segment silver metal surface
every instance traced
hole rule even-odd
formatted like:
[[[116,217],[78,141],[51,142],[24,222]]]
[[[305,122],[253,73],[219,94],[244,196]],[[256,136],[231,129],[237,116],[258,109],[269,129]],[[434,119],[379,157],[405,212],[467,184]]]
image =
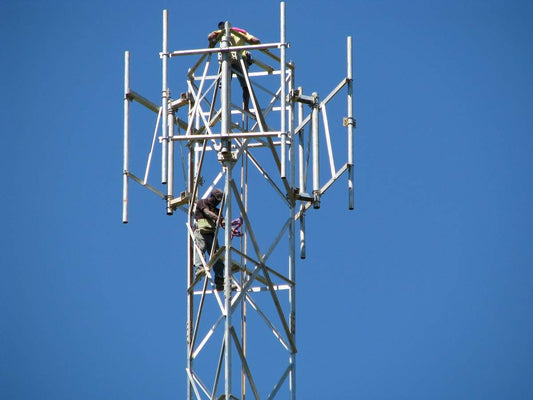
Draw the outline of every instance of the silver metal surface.
[[[123,214],[122,219],[123,223],[128,223],[128,196],[129,190],[128,186],[129,158],[129,100],[128,95],[130,91],[130,52],[126,50],[125,55],[124,91],[124,135],[123,142]]]
[[[348,179],[349,201],[349,209],[354,209],[354,150],[353,131],[355,123],[353,116],[353,60],[352,37],[348,35],[347,40],[347,79],[348,83],[347,100],[347,104],[348,122],[347,126],[348,132],[348,143],[347,147],[348,155]]]
[[[280,39],[278,43],[231,45],[230,23],[226,22],[218,45],[205,49],[168,51],[168,12],[163,10],[162,77],[161,107],[129,88],[129,51],[125,56],[123,219],[128,222],[128,182],[130,178],[165,201],[166,214],[172,215],[177,208],[186,213],[186,262],[176,262],[186,266],[186,297],[187,301],[186,352],[187,399],[253,399],[296,398],[296,303],[296,251],[303,260],[307,256],[305,237],[307,214],[320,207],[321,197],[347,172],[350,204],[353,209],[353,83],[351,37],[347,43],[347,76],[320,101],[318,93],[304,95],[303,88],[295,86],[295,64],[287,61],[286,15],[285,2],[280,2]],[[193,264],[194,253],[198,246],[194,240],[194,212],[197,201],[208,196],[215,186],[224,188],[224,197],[220,207],[225,223],[225,229],[218,225],[215,235],[222,229],[220,247],[201,256],[203,272],[196,273]],[[129,157],[130,135],[137,132],[129,125],[129,108],[132,100],[156,113],[157,119],[143,180],[130,172]],[[181,95],[172,100],[169,85],[169,62],[185,62],[189,67],[184,83],[173,90]],[[162,180],[156,184],[149,183],[151,162],[160,122],[162,131],[158,141],[162,154]],[[337,132],[338,120],[334,98],[347,87],[347,116],[343,119],[348,132],[344,135]],[[217,260],[224,262],[224,290],[216,291],[213,266]],[[250,94],[250,111],[245,111],[240,105],[241,89],[233,77],[240,78]],[[242,237],[233,237],[229,223],[238,216],[242,217]],[[262,351],[275,358],[276,369],[265,371]],[[256,64],[246,65],[242,50],[252,52]],[[266,330],[267,342],[259,342],[254,338],[259,331]],[[180,161],[184,178],[174,177],[174,169]],[[180,157],[175,154],[174,146],[186,153]],[[321,172],[321,159],[327,160],[327,167]],[[156,187],[166,183],[162,191]]]
[[[286,40],[285,33],[286,29],[285,20],[285,3],[281,1],[280,8],[280,40],[281,44],[280,51],[280,61],[281,67],[280,86],[282,95],[280,99],[281,112],[280,113],[280,127],[282,137],[281,152],[281,169],[280,174],[282,179],[286,179],[286,155],[287,151],[286,138],[287,135],[286,130],[286,117],[287,113],[286,106],[286,98],[285,93],[287,92],[286,87]]]
[[[312,176],[314,203],[313,205],[317,210],[320,206],[320,165],[319,120],[319,108],[318,93],[314,92],[313,94],[314,102],[311,114],[311,126],[312,132],[311,137],[312,145]]]
[[[162,142],[162,154],[161,181],[163,184],[167,184],[168,174],[167,168],[168,164],[168,143],[166,139],[168,136],[168,121],[165,116],[168,108],[168,99],[169,95],[168,88],[168,11],[163,9],[163,29],[162,52],[162,108],[164,116],[162,120],[162,135],[164,139]]]

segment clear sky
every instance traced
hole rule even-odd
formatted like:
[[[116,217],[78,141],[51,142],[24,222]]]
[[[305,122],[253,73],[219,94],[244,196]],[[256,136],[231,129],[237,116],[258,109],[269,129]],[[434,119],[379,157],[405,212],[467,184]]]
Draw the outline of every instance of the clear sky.
[[[297,63],[297,83],[325,95],[344,77],[346,35],[355,38],[356,209],[349,212],[344,188],[335,188],[308,218],[308,259],[297,262],[297,393],[299,399],[501,399],[524,400],[533,398],[533,216],[532,207],[533,145],[533,3],[529,1],[289,1],[287,7],[288,57]],[[45,399],[180,399],[185,397],[185,254],[183,214],[167,217],[159,200],[141,189],[132,193],[129,225],[121,223],[124,50],[131,50],[134,89],[157,101],[160,95],[161,10],[169,9],[171,50],[205,47],[207,33],[222,19],[249,30],[266,42],[279,41],[279,2],[77,1],[4,0],[0,5],[0,32],[2,36],[0,122],[2,137],[2,223],[0,297],[0,398],[14,400]],[[177,91],[185,81],[181,75],[170,78]]]

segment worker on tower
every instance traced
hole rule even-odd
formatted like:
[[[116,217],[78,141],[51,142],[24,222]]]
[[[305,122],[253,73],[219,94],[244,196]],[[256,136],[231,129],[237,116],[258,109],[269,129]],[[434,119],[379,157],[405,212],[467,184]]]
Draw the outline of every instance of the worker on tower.
[[[253,60],[250,52],[244,50],[238,54],[235,52],[231,52],[231,66],[236,74],[243,92],[243,107],[247,112],[249,109],[249,103],[250,95],[239,59],[239,55],[243,59],[247,72],[249,67],[253,62]],[[260,40],[243,29],[235,27],[230,27],[230,46],[243,46],[247,44],[259,44]],[[218,30],[211,32],[208,36],[209,47],[212,49],[225,33],[225,24],[223,21],[218,23]]]
[[[217,239],[215,235],[217,225],[220,221],[221,226],[224,227],[225,223],[223,218],[220,214],[220,210],[216,207],[220,204],[224,194],[221,189],[215,188],[206,199],[200,199],[197,203],[194,215],[195,222],[194,229],[194,241],[196,245],[194,256],[194,265],[196,269],[196,276],[201,276],[204,272],[201,255],[210,254],[212,249],[215,251],[219,248]],[[215,273],[215,283],[216,289],[220,291],[224,289],[224,264],[219,258],[212,267]]]

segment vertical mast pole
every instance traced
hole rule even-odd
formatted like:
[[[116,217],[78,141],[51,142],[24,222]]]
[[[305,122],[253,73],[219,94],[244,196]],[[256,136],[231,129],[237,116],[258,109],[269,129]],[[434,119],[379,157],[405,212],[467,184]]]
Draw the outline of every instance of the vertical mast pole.
[[[245,213],[248,209],[248,194],[247,190],[248,180],[248,162],[247,157],[242,157],[241,174],[241,199],[244,205]],[[241,327],[242,345],[244,357],[247,357],[248,336],[247,327],[247,304],[245,300],[241,304]],[[241,368],[241,393],[242,399],[246,399],[246,375],[244,367],[243,365]],[[245,232],[244,236],[241,240],[241,249],[245,255],[247,253],[247,238]],[[241,257],[241,263],[245,266],[246,261],[244,257]],[[242,272],[240,277],[243,277]]]
[[[348,146],[347,144],[348,152],[348,179],[349,201],[349,208],[350,210],[354,209],[354,155],[353,130],[355,122],[353,118],[353,63],[352,40],[352,36],[347,36],[347,72],[348,84],[347,88],[348,92],[347,97],[347,126]]]
[[[289,110],[289,129],[290,145],[289,160],[290,166],[289,185],[293,192],[289,207],[289,218],[290,222],[289,231],[289,278],[291,282],[296,282],[296,249],[295,208],[297,204],[294,194],[296,165],[296,152],[294,136],[295,110],[294,101],[291,100]],[[289,322],[290,333],[295,344],[296,342],[296,289],[294,284],[291,284],[289,290],[289,303],[290,307]],[[289,379],[290,400],[296,400],[296,353],[292,348],[289,359],[291,367]],[[290,93],[294,92],[295,68],[292,68],[292,72],[290,72],[289,89]]]
[[[312,173],[313,175],[312,179],[313,185],[313,208],[320,208],[320,178],[319,145],[319,104],[318,93],[314,92],[312,95],[314,102],[312,110],[311,127],[312,125],[312,163],[313,169]]]
[[[162,115],[165,116],[168,109],[168,82],[167,78],[168,64],[168,59],[169,55],[168,50],[168,11],[163,9],[163,29],[162,52]],[[162,117],[162,134],[163,138],[162,145],[162,175],[161,180],[163,184],[167,183],[168,148],[168,122],[166,117]]]
[[[224,311],[225,315],[224,338],[224,352],[225,398],[230,399],[232,388],[231,347],[231,330],[232,326],[231,315],[231,262],[230,258],[231,254],[231,204],[232,200],[231,177],[232,172],[231,149],[231,142],[229,138],[231,121],[231,73],[230,52],[222,50],[220,54],[222,58],[222,82],[221,105],[222,109],[221,132],[222,135],[228,135],[228,139],[223,139],[221,149],[221,157],[223,165],[226,171],[225,184],[225,205],[226,209],[225,220],[226,224],[225,235],[225,267],[224,272],[225,280],[224,284],[225,302]],[[221,40],[220,49],[227,49],[230,45],[230,25],[227,21],[225,24],[225,34]]]
[[[281,113],[281,121],[280,125],[281,135],[281,178],[286,179],[286,143],[287,139],[286,130],[286,38],[285,7],[285,2],[280,2],[280,43],[281,41],[280,54],[281,78],[280,87],[281,99],[280,97]]]
[[[225,389],[226,399],[230,399],[232,388],[232,374],[231,351],[231,343],[232,337],[231,333],[232,325],[231,296],[231,229],[232,207],[232,168],[233,166],[231,161],[224,161],[226,171],[225,188],[225,202],[226,210],[225,217],[226,225],[224,233],[225,249],[224,289],[225,299],[225,315],[226,313],[225,328]]]
[[[125,68],[124,91],[124,134],[123,151],[124,155],[123,164],[123,215],[122,219],[123,223],[128,223],[128,183],[129,161],[129,98],[128,98],[130,91],[130,80],[129,69],[130,55],[129,51],[125,51]]]
[[[304,174],[305,164],[304,141],[304,131],[302,128],[302,132],[298,132],[298,152],[299,154],[298,159],[299,167],[298,165],[299,175],[299,184],[300,192],[306,193],[306,182]],[[300,259],[306,259],[305,234],[305,213],[301,213],[299,218],[300,222]],[[300,126],[302,122],[303,118],[303,103],[298,101],[298,126]],[[300,94],[303,94],[303,87],[298,88]],[[303,210],[303,206],[301,204],[300,208],[301,212]]]
[[[169,108],[167,118],[168,136],[169,140],[168,145],[168,171],[167,194],[167,204],[170,204],[170,201],[174,196],[174,143],[172,139],[174,130],[173,112]],[[167,208],[167,215],[173,215],[173,209],[169,205]]]
[[[221,120],[221,134],[229,136],[231,121],[231,79],[232,73],[231,69],[230,52],[222,50],[219,54],[222,60],[221,89],[221,111],[222,115]],[[229,22],[225,22],[225,33],[220,42],[220,48],[223,49],[230,47],[230,26]],[[231,151],[231,143],[229,139],[222,139],[221,153],[226,154]]]
[[[187,327],[186,325],[187,335],[186,339],[187,343],[187,369],[190,373],[193,370],[192,342],[194,319],[194,293],[191,291],[187,291]],[[194,180],[194,146],[188,150],[188,188],[187,192],[191,193],[191,197],[189,201],[188,216],[187,222],[192,223],[193,219],[193,207],[195,200],[192,196],[192,189]],[[193,280],[194,273],[193,269],[194,249],[194,244],[188,229],[187,236],[187,288],[191,287]],[[193,400],[193,391],[192,384],[188,378],[187,387],[187,400]]]
[[[197,144],[192,144],[191,146],[187,146],[188,150],[188,182],[187,191],[190,196],[189,200],[188,215],[187,221],[192,225],[194,222],[193,213],[194,215],[194,205],[198,196],[196,191],[194,191],[195,181],[197,174],[197,165],[196,150]],[[192,343],[194,320],[194,291],[187,291],[187,367],[189,372],[193,372],[193,363],[194,359],[192,353]],[[188,231],[187,240],[188,257],[187,272],[187,288],[191,287],[194,277],[194,268],[193,264],[194,256],[194,240]],[[187,391],[187,400],[193,400],[193,396],[194,390],[191,382],[188,380]],[[188,116],[188,123],[192,124],[193,117],[189,111]]]
[[[173,112],[168,102],[170,94],[168,87],[168,80],[165,85],[167,86],[166,92],[167,98],[167,108],[162,110],[164,116],[166,112],[167,121],[168,141],[167,175],[167,201],[168,205],[174,194],[174,143],[172,139],[174,131],[174,125]],[[166,22],[164,28],[164,37],[165,47],[168,54],[168,12],[165,19]],[[167,214],[172,215],[173,211],[171,207],[167,205]]]

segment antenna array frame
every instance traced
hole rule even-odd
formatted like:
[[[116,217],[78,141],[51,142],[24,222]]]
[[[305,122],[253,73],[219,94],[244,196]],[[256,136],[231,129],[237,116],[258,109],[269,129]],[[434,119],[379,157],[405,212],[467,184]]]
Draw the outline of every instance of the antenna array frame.
[[[231,27],[227,21],[219,47],[169,52],[168,44],[168,11],[163,9],[162,72],[161,107],[130,88],[130,52],[125,51],[124,113],[123,216],[123,222],[128,223],[129,180],[136,182],[165,200],[166,213],[171,216],[177,208],[187,213],[187,399],[235,399],[233,380],[240,375],[242,400],[251,392],[255,399],[276,397],[282,387],[287,386],[290,400],[296,400],[296,223],[299,222],[299,258],[306,258],[305,213],[312,207],[318,210],[323,194],[346,173],[348,177],[348,209],[354,209],[354,142],[352,37],[347,37],[347,75],[322,101],[316,92],[304,96],[302,88],[295,88],[295,64],[286,60],[285,2],[280,2],[280,42],[231,46]],[[244,234],[240,241],[234,237],[235,231],[226,226],[223,245],[219,248],[213,247],[208,259],[202,257],[203,274],[195,274],[193,259],[195,248],[193,211],[199,197],[206,197],[222,180],[224,184],[224,197],[221,209],[226,221],[233,221],[236,209],[242,218]],[[263,361],[249,360],[253,353],[248,335],[248,318],[251,312],[258,315],[287,355],[287,363],[264,396],[253,369]],[[249,166],[261,176],[288,213],[281,220],[280,229],[265,251],[250,209],[248,170]],[[130,128],[130,104],[133,100],[158,115],[143,180],[132,173],[129,164]],[[336,165],[326,106],[345,87],[347,91],[347,116],[342,120],[347,131],[346,160],[339,169]],[[171,98],[168,83],[168,64],[171,59],[185,56],[201,56],[187,74],[187,92],[175,99]],[[249,91],[253,107],[247,110],[231,102],[231,76],[239,73],[232,64],[232,55],[241,66],[240,71]],[[166,185],[166,194],[148,182],[158,127],[161,126],[161,184]],[[184,172],[183,190],[178,196],[175,192],[175,143],[188,148],[187,159],[182,159]],[[223,293],[215,289],[211,266],[218,260],[224,261],[225,284]],[[215,339],[217,331],[222,331],[220,350],[208,352],[214,361],[205,365],[197,361]],[[282,273],[282,266],[271,260],[286,235],[288,258]],[[254,60],[260,71],[249,72],[241,55],[242,50],[261,55]],[[320,168],[322,147],[326,147],[330,173],[327,181],[323,182]],[[279,88],[271,89],[258,83],[260,78],[279,76]],[[218,73],[208,76],[212,55],[217,55]],[[207,167],[211,154],[215,154],[221,170]],[[240,187],[236,182],[233,171],[241,162]],[[259,304],[259,295],[269,299],[268,311]],[[323,120],[325,145],[320,142],[320,116]],[[187,120],[180,119],[177,114],[182,109],[187,110]],[[311,191],[306,190],[311,171]],[[272,66],[261,57],[275,62],[278,66]],[[267,106],[261,107],[260,101],[267,98]],[[206,185],[203,195],[199,194],[201,185]],[[236,330],[236,320],[240,326],[240,335]],[[223,374],[224,388],[219,388]],[[304,116],[306,104],[310,112]],[[208,329],[200,336],[204,325]],[[206,378],[213,379],[209,387]],[[273,163],[275,172],[269,170]],[[208,301],[213,307],[208,311]],[[234,368],[235,361],[241,368]]]

